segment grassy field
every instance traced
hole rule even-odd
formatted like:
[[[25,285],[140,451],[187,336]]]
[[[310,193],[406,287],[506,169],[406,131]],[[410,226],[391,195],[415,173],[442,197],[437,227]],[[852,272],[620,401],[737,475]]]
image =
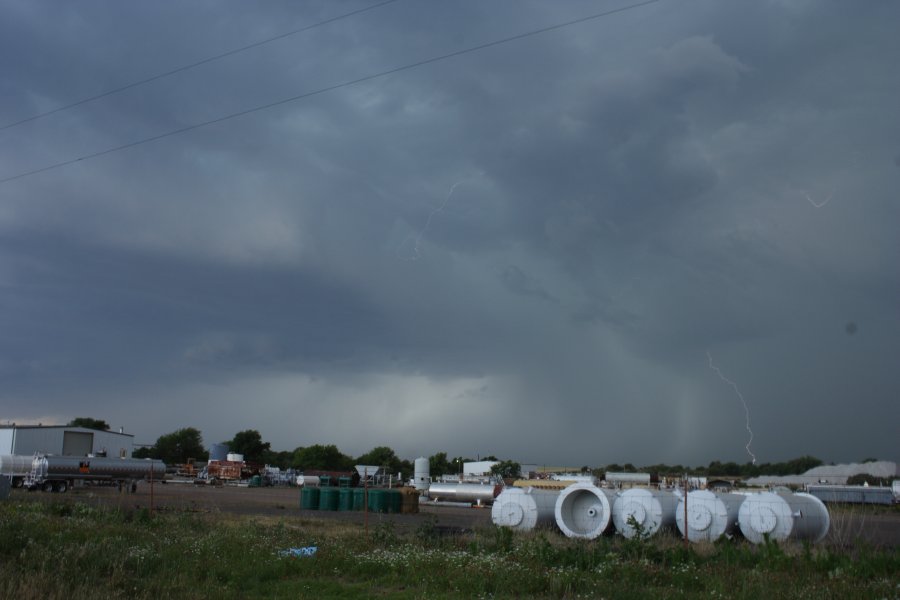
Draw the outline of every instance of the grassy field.
[[[900,551],[856,546],[851,550],[773,544],[756,547],[738,540],[685,548],[674,536],[635,541],[616,537],[587,542],[572,541],[552,532],[521,534],[491,527],[463,535],[446,536],[426,514],[416,529],[400,534],[387,522],[371,528],[368,537],[358,524],[303,519],[199,514],[188,512],[151,515],[145,510],[127,512],[81,503],[9,502],[0,503],[0,597],[7,598],[357,598],[522,598],[900,598]],[[316,556],[299,558],[280,555],[281,549],[317,546]]]

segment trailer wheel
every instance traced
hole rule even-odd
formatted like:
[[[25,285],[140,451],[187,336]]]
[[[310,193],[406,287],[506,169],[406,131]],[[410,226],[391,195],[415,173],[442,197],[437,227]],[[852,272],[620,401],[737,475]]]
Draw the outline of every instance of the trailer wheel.
[[[58,483],[58,491],[59,493],[63,493],[67,492],[68,488],[68,482],[66,481],[62,481]]]
[[[54,490],[54,486],[53,482],[49,481],[45,481],[47,482],[44,482],[41,488],[43,492],[47,492],[47,493],[55,491]]]
[[[132,481],[130,489],[131,493],[136,493],[137,489],[137,483]]]

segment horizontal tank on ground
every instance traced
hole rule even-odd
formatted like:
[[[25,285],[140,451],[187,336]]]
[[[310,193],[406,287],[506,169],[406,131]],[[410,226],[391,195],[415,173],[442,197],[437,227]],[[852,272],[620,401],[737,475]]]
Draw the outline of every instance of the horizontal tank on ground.
[[[651,477],[649,473],[615,472],[607,472],[605,475],[605,481],[612,484],[620,485],[649,485],[651,482]]]
[[[807,492],[826,503],[882,504],[887,505],[893,504],[896,500],[892,489],[887,487],[831,485],[808,485]]]
[[[723,535],[730,535],[738,529],[738,513],[745,496],[735,494],[715,493],[705,490],[696,490],[688,492],[686,511],[684,496],[679,500],[675,514],[677,526],[683,537],[687,528],[687,539],[693,542],[708,541],[715,541]],[[685,512],[687,512],[687,524],[685,524]]]
[[[589,539],[594,539],[612,530],[612,504],[616,498],[614,490],[600,488],[589,483],[576,483],[561,491],[556,501],[554,509],[556,523],[560,529],[567,537]]]
[[[746,539],[755,544],[763,543],[767,539],[773,541],[782,541],[788,539],[820,541],[826,536],[830,526],[830,517],[827,509],[821,500],[809,494],[803,493],[792,494],[788,493],[761,492],[747,496],[740,507],[738,519],[741,531]]]
[[[540,527],[555,524],[555,510],[556,500],[559,495],[559,491],[543,490],[532,488],[525,488],[507,487],[495,498],[492,508],[492,520],[495,525],[509,527],[516,530],[525,531]]]
[[[296,485],[303,487],[320,487],[320,479],[318,476],[306,475],[298,475],[296,478]]]
[[[462,483],[432,483],[428,489],[428,496],[433,500],[438,501],[442,500],[444,501],[461,502],[475,504],[488,504],[492,503],[501,490],[503,486],[495,485],[489,485]]]
[[[648,537],[654,535],[663,527],[675,527],[675,513],[681,496],[670,491],[643,489],[630,489],[625,491],[618,492],[612,510],[614,524],[617,531],[627,538],[635,537],[639,532]]]

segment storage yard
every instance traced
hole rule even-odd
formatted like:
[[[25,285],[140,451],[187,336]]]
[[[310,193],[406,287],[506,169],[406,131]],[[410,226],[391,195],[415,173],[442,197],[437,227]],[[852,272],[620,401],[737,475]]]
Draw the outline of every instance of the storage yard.
[[[306,519],[352,523],[364,527],[367,518],[371,528],[387,521],[401,531],[411,531],[430,519],[438,530],[445,533],[465,533],[492,526],[492,509],[466,507],[443,503],[420,503],[417,514],[386,513],[330,510],[304,510],[300,508],[301,487],[251,487],[177,484],[154,484],[152,490],[147,482],[138,485],[136,493],[119,493],[116,487],[94,486],[73,489],[65,494],[49,494],[29,492],[21,489],[13,490],[9,499],[49,503],[85,503],[131,511],[151,508],[161,513],[196,513],[213,515],[299,517]],[[842,545],[862,543],[880,547],[900,548],[900,507],[864,507],[842,506],[830,508],[830,528],[822,543]],[[670,527],[668,535],[672,537],[679,535],[674,527]],[[545,526],[553,528],[553,524],[545,522]]]

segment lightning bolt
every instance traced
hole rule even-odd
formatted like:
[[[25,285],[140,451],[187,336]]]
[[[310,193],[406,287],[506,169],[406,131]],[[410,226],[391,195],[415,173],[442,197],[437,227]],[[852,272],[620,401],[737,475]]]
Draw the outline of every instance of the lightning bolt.
[[[815,208],[819,209],[825,206],[832,198],[835,192],[831,192],[825,200],[821,202],[817,202],[812,199],[808,193],[804,193],[806,198]]]
[[[441,204],[430,212],[422,228],[414,238],[413,242],[412,255],[404,259],[412,262],[418,260],[421,256],[420,244],[423,238],[428,231],[435,216],[444,211],[456,188],[467,180],[461,180],[452,184],[447,195]],[[412,236],[408,236],[401,245],[401,249],[406,243]]]
[[[749,439],[745,447],[752,460],[752,464],[756,465],[756,458],[750,448],[754,436],[751,427],[750,416],[750,412],[747,404],[737,385],[723,374],[719,368],[714,365],[711,354],[707,350],[707,355],[709,362],[709,367],[716,372],[720,379],[732,387],[740,400],[744,408],[746,417],[746,428],[749,434]]]

